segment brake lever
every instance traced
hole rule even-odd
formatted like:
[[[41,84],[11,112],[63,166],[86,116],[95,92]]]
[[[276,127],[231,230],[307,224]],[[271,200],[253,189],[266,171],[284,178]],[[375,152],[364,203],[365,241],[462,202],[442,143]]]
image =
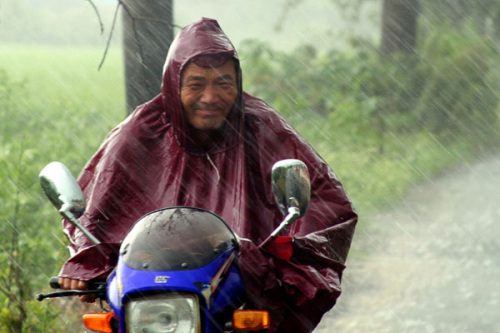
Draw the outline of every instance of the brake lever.
[[[89,284],[92,289],[84,290],[63,290],[45,294],[37,294],[36,298],[39,302],[47,298],[65,297],[74,296],[80,296],[93,294],[98,296],[97,297],[101,298],[106,296],[106,282],[102,281],[94,281]],[[49,284],[52,289],[62,289],[57,276],[50,277]]]
[[[105,296],[105,292],[106,291],[101,288],[100,289],[88,290],[71,290],[61,291],[44,294],[37,294],[36,297],[37,301],[42,301],[47,298],[65,297],[74,296],[80,296],[94,294],[98,296]]]

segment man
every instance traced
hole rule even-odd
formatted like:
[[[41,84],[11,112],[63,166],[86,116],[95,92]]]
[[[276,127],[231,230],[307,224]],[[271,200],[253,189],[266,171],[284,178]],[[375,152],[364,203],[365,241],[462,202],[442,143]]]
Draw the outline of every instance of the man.
[[[153,100],[137,108],[133,114],[110,133],[96,154],[84,169],[79,180],[87,200],[88,209],[79,221],[105,243],[118,244],[136,220],[145,214],[158,208],[181,205],[199,207],[213,211],[224,219],[237,235],[241,236],[239,266],[245,282],[249,305],[271,311],[272,332],[311,332],[324,314],[331,308],[340,294],[340,280],[357,219],[350,202],[334,173],[312,148],[267,104],[243,92],[241,70],[235,49],[215,20],[203,19],[183,29],[171,45],[165,66],[161,93]],[[270,177],[271,168],[276,161],[288,158],[300,159],[308,166],[311,177],[312,191],[308,213],[290,228],[288,241],[280,246],[273,244],[263,252],[256,247],[281,223],[282,216],[273,198]],[[65,289],[74,288],[85,289],[89,280],[106,276],[112,268],[112,259],[116,247],[110,247],[104,259],[94,260],[95,248],[80,230],[65,221],[64,229],[69,238],[72,256],[60,271],[60,281]]]

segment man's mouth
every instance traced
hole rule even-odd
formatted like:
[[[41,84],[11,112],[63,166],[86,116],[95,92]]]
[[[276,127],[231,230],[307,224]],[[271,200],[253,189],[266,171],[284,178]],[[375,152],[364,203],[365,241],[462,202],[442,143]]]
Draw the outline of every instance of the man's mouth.
[[[209,117],[218,116],[222,114],[223,113],[223,109],[219,107],[207,106],[200,106],[202,107],[195,108],[195,111],[198,115],[203,116]]]
[[[203,116],[217,116],[221,114],[222,112],[221,110],[217,109],[218,110],[203,109],[199,109],[195,111],[198,113],[196,114]]]

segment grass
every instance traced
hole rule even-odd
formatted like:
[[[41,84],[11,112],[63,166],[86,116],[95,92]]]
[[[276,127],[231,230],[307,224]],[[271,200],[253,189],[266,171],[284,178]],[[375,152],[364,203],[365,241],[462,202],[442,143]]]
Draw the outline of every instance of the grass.
[[[111,50],[101,71],[97,70],[102,51],[97,49],[74,49],[34,46],[16,46],[8,45],[0,50],[0,68],[5,70],[11,82],[22,85],[23,96],[16,96],[16,113],[5,118],[11,131],[17,130],[16,137],[36,137],[35,146],[29,148],[43,153],[43,160],[39,160],[41,169],[45,163],[55,159],[65,160],[65,156],[70,156],[67,161],[74,172],[78,172],[97,148],[108,131],[125,117],[123,70],[120,50]]]
[[[54,160],[63,161],[76,176],[101,143],[108,131],[125,117],[123,70],[121,52],[115,49],[111,50],[101,71],[96,71],[103,51],[97,49],[2,45],[0,52],[0,101],[2,108],[0,116],[0,206],[0,261],[5,269],[0,274],[2,283],[9,280],[15,267],[22,267],[23,277],[24,304],[27,308],[29,315],[24,322],[24,332],[37,332],[44,327],[58,327],[57,332],[81,330],[80,322],[73,328],[72,315],[64,316],[63,308],[68,307],[60,301],[38,303],[32,298],[35,292],[48,292],[47,283],[49,276],[57,275],[61,262],[70,255],[65,248],[66,241],[60,229],[60,216],[44,197],[38,183],[38,173],[48,163]],[[20,295],[17,287],[11,282],[8,287],[13,298],[8,303],[5,294],[0,293],[0,322],[6,323],[19,321],[20,311],[17,305]],[[54,310],[52,306],[60,304],[60,309]],[[9,328],[0,326],[0,333]]]

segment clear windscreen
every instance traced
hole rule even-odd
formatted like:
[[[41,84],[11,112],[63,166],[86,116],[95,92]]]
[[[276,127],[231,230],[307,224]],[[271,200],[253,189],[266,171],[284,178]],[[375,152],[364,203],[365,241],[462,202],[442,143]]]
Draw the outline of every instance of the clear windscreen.
[[[120,252],[125,263],[132,269],[154,271],[167,271],[193,269],[202,267],[210,263],[223,252],[237,245],[236,237],[222,219],[209,211],[187,207],[174,207],[153,212],[139,220],[134,226],[123,242]]]

